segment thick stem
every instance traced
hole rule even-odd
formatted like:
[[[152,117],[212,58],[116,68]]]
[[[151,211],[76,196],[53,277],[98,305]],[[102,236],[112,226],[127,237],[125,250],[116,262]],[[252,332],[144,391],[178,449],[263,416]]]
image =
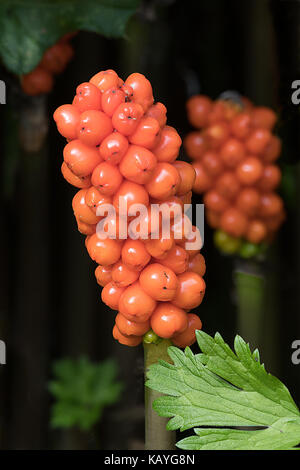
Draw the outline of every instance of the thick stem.
[[[259,347],[261,333],[263,326],[264,304],[265,280],[260,269],[257,265],[249,265],[243,262],[243,265],[237,266],[234,273],[235,293],[238,310],[237,325],[237,330],[242,337],[254,347]]]
[[[169,431],[166,429],[167,419],[159,416],[153,409],[152,405],[154,400],[160,396],[161,394],[145,386],[145,450],[171,450],[175,449],[176,435],[174,431]],[[167,349],[172,343],[168,340],[163,340],[156,344],[153,343],[144,345],[145,376],[150,365],[157,362],[160,359],[170,362],[171,361],[167,353]]]
[[[235,294],[238,311],[237,324],[237,331],[246,341],[250,343],[252,349],[259,348],[262,357],[269,370],[274,374],[279,373],[278,365],[279,361],[279,356],[278,335],[279,331],[278,318],[278,293],[277,276],[276,249],[272,249],[268,256],[268,267],[260,262],[250,262],[244,261],[237,265],[234,272]]]

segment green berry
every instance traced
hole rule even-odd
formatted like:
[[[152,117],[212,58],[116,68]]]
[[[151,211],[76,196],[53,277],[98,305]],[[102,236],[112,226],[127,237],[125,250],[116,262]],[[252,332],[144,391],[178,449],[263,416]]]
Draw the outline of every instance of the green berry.
[[[150,330],[144,335],[143,340],[143,342],[147,344],[149,344],[153,343],[154,344],[158,344],[161,340],[161,338],[152,331],[154,330]]]
[[[241,244],[241,239],[232,237],[225,232],[221,230],[217,230],[214,234],[214,242],[216,246],[222,253],[230,255],[237,253],[240,248]]]
[[[260,253],[260,245],[251,243],[249,242],[244,242],[241,247],[239,251],[239,255],[243,258],[245,259],[249,259],[256,256]]]

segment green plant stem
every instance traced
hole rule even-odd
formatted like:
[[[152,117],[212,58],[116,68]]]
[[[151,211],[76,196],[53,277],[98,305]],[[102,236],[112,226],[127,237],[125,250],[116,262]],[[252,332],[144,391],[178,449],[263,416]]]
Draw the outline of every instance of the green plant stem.
[[[237,330],[242,337],[243,337],[255,347],[259,346],[263,325],[264,305],[265,279],[259,266],[257,263],[252,264],[246,263],[246,262],[236,267],[234,273],[234,277],[236,301],[238,310],[237,323]]]
[[[278,312],[278,278],[276,255],[276,247],[274,246],[268,256],[269,264],[270,268],[266,269],[265,265],[258,261],[243,261],[236,265],[234,273],[235,295],[238,312],[237,317],[237,330],[242,337],[248,342],[259,349],[269,369],[275,374],[279,374],[279,354],[278,337],[279,333]]]
[[[176,436],[175,432],[166,430],[166,426],[168,419],[160,417],[158,415],[153,409],[152,405],[154,400],[160,396],[161,394],[145,386],[145,450],[172,450],[175,448]],[[166,351],[171,344],[170,340],[163,340],[156,344],[152,343],[150,344],[144,344],[144,354],[145,376],[150,365],[158,362],[159,358],[171,363],[171,361]]]

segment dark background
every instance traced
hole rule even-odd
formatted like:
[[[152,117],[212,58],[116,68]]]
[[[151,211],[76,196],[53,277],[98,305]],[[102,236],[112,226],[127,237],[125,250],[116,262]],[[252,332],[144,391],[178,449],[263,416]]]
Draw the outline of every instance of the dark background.
[[[198,310],[205,331],[212,335],[218,330],[231,346],[235,335],[240,332],[253,348],[259,346],[266,369],[277,375],[289,388],[299,406],[300,400],[300,367],[291,363],[291,343],[300,337],[299,292],[299,216],[298,199],[299,110],[291,102],[291,82],[300,78],[300,5],[298,1],[237,0],[157,1],[145,2],[128,26],[127,39],[109,40],[95,34],[80,32],[73,41],[75,56],[66,70],[56,81],[54,90],[47,98],[46,112],[49,119],[49,131],[46,143],[38,153],[17,149],[15,138],[16,115],[27,119],[29,108],[42,105],[39,99],[29,99],[20,94],[16,81],[9,76],[7,106],[1,108],[0,142],[2,183],[0,249],[0,336],[7,344],[7,365],[0,367],[0,416],[1,444],[3,449],[44,449],[75,448],[132,449],[141,447],[143,442],[143,348],[126,348],[112,340],[113,313],[101,302],[100,289],[94,278],[94,267],[84,247],[84,237],[77,232],[71,204],[75,190],[64,181],[60,172],[64,139],[60,137],[51,117],[57,106],[71,102],[77,85],[103,69],[114,68],[122,78],[135,71],[143,72],[153,85],[155,99],[164,103],[168,109],[168,123],[177,128],[182,137],[190,130],[185,111],[185,102],[189,95],[201,92],[215,98],[225,90],[236,90],[253,100],[255,104],[271,106],[279,113],[278,133],[283,139],[282,167],[290,175],[285,193],[288,217],[267,259],[259,268],[266,282],[266,294],[259,336],[253,339],[237,329],[238,316],[233,277],[238,262],[221,256],[212,245],[212,232],[206,227],[204,254],[207,265],[207,291],[204,302]],[[53,360],[66,356],[76,357],[86,353],[93,361],[112,356],[116,358],[125,387],[121,402],[105,411],[104,417],[95,430],[87,435],[74,431],[52,431],[49,426],[50,395],[47,390]],[[195,195],[193,202],[201,202]]]

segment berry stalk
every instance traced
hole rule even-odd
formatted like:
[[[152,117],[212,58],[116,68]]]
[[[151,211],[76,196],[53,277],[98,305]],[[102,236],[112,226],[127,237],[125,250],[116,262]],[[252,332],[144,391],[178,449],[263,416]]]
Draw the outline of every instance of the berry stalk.
[[[145,450],[175,450],[176,435],[175,431],[167,431],[166,426],[168,419],[160,417],[153,409],[153,401],[161,394],[145,386]],[[172,344],[170,340],[164,339],[157,343],[146,343],[144,340],[144,353],[145,375],[146,376],[149,366],[159,361],[157,360],[163,360],[170,363],[170,359],[167,353],[167,349]]]

